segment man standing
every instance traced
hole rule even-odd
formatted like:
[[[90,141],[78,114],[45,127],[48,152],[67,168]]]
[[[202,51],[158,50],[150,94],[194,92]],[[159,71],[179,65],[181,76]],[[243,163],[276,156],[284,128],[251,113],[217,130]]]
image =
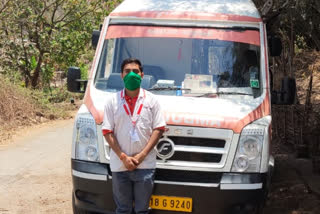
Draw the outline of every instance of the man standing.
[[[112,175],[113,196],[117,207],[116,214],[131,214],[134,206],[135,214],[145,214],[149,212],[149,201],[153,190],[154,176],[156,164],[156,154],[153,148],[156,144],[164,132],[165,122],[159,103],[153,94],[139,87],[144,74],[141,63],[138,59],[130,58],[123,61],[121,68],[121,76],[124,82],[125,88],[108,99],[105,105],[104,118],[102,129],[105,138],[111,148],[110,159],[110,164]]]

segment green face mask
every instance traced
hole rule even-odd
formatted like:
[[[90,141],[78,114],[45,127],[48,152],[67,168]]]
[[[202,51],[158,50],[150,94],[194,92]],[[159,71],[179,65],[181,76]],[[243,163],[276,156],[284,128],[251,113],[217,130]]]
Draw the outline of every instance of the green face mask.
[[[141,76],[131,71],[131,72],[126,75],[123,79],[126,90],[127,89],[131,91],[135,90],[140,87],[141,81]]]

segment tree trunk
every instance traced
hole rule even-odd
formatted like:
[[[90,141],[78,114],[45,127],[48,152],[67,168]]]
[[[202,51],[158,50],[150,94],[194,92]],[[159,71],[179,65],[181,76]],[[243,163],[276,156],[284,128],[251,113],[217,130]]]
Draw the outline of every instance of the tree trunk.
[[[30,78],[30,74],[28,71],[27,72],[25,68],[24,75],[25,87],[27,87],[28,88],[30,83],[31,77]]]
[[[319,35],[316,31],[318,30],[314,29],[312,33],[311,37],[318,51],[319,49],[320,51],[320,42]]]
[[[39,54],[39,57],[36,68],[32,76],[31,80],[31,84],[32,88],[36,88],[38,86],[39,82],[39,78],[41,70],[42,61],[43,59],[43,54],[41,51]]]

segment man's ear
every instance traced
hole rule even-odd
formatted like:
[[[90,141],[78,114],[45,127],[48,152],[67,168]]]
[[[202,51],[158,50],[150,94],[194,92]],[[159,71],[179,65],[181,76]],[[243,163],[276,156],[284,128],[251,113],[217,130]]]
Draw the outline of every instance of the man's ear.
[[[124,72],[121,72],[121,77],[123,80],[124,76]]]
[[[145,77],[144,76],[144,73],[142,71],[141,73],[141,78]]]

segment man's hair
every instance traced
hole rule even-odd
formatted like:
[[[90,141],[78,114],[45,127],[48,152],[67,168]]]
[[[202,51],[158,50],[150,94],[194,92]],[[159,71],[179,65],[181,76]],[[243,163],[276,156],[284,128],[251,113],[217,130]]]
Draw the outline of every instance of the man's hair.
[[[133,63],[139,65],[139,68],[142,73],[143,71],[143,67],[140,61],[141,60],[139,60],[135,58],[128,58],[124,60],[121,65],[121,72],[123,72],[124,68],[127,64]]]

